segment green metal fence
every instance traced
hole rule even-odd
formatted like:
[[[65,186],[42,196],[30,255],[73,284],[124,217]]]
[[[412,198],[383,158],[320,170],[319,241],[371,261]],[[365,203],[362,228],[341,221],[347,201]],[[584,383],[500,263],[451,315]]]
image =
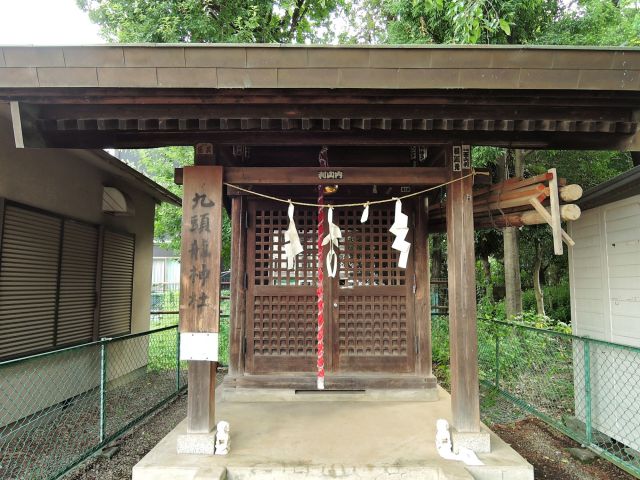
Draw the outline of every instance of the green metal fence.
[[[490,424],[507,422],[533,415],[582,444],[636,477],[640,478],[640,349],[574,335],[493,320],[483,320],[478,323],[481,394],[481,411],[484,421]],[[434,346],[439,340],[436,336],[447,332],[447,317],[436,317],[434,321]]]
[[[169,326],[147,332],[124,336],[0,363],[0,479],[52,479],[58,477],[119,436],[126,430],[173,398],[186,387],[186,364],[178,361],[179,336],[177,326]]]
[[[166,283],[152,285],[151,304],[151,315],[150,320],[152,328],[158,328],[178,324],[179,316],[179,284]],[[230,293],[229,272],[224,272],[221,277],[220,308],[219,341],[219,359],[218,364],[222,367],[228,366],[229,329],[230,313]]]

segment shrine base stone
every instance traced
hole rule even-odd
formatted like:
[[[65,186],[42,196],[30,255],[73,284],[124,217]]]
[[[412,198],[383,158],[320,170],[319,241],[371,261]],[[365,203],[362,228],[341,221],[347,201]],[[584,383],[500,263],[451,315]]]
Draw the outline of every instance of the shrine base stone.
[[[215,451],[215,432],[210,434],[182,434],[177,437],[177,453],[180,454],[207,455],[214,455]]]
[[[490,453],[491,449],[490,432],[484,428],[479,432],[459,432],[452,428],[451,431],[452,442],[454,451],[457,451],[457,448],[464,447],[469,449],[476,453]]]

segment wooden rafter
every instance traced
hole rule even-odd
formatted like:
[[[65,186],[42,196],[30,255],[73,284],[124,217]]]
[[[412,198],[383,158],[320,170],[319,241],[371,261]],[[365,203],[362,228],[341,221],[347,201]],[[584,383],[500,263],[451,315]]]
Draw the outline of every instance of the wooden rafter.
[[[392,186],[397,185],[422,185],[426,186],[442,184],[448,180],[448,172],[446,168],[432,167],[413,168],[409,167],[338,167],[332,168],[304,167],[226,167],[224,173],[224,181],[236,185],[316,185],[320,184],[351,185],[367,185],[380,184]],[[174,180],[176,184],[182,184],[183,169],[175,169]],[[341,178],[335,178],[338,171]]]

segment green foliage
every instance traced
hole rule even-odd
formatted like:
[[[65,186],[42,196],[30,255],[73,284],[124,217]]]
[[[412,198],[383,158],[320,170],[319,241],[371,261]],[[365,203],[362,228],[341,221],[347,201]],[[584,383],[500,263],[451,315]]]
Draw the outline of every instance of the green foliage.
[[[575,151],[541,150],[533,152],[527,158],[527,174],[534,175],[541,173],[552,167],[556,167],[559,177],[567,179],[568,183],[576,183],[587,189],[605,181],[631,168],[632,164],[631,157],[628,152],[605,151]]]
[[[209,0],[77,0],[78,5],[89,14],[91,20],[101,27],[102,36],[109,41],[133,43],[206,43],[235,42],[242,43],[303,42],[314,37],[316,30],[336,7],[336,0]]]
[[[550,325],[561,324],[569,325],[571,321],[570,294],[568,281],[564,280],[560,285],[547,286],[543,287],[545,310]],[[523,290],[522,302],[523,300],[523,311],[532,313],[536,311],[536,301],[533,289]]]
[[[382,11],[390,20],[388,27],[388,43],[447,43],[468,44],[485,43],[504,44],[524,43],[533,39],[537,32],[545,26],[558,13],[558,4],[556,0],[533,0],[525,2],[517,0],[494,2],[487,0],[383,0]]]
[[[450,384],[450,368],[449,333],[448,317],[444,316],[434,316],[432,319],[432,358],[434,373],[442,385],[447,389]]]
[[[565,9],[562,16],[552,23],[535,39],[535,43],[555,45],[596,45],[635,46],[640,45],[640,11],[636,0],[616,0],[612,1],[594,0],[580,0],[570,3],[570,8]]]
[[[138,166],[142,172],[164,187],[181,197],[182,193],[182,186],[174,184],[174,168],[193,164],[193,148],[189,147],[165,147],[167,148],[140,150],[139,154],[140,162]],[[154,233],[155,240],[163,247],[177,252],[180,252],[180,237],[182,213],[181,208],[165,203],[156,206]]]
[[[193,147],[163,147],[165,148],[139,150],[140,163],[139,168],[147,175],[161,185],[176,194],[182,197],[183,187],[174,184],[174,168],[193,164]],[[181,244],[181,229],[182,213],[181,208],[165,203],[159,205],[156,210],[154,236],[157,243],[163,247],[179,253]],[[228,268],[230,264],[231,224],[227,213],[223,209],[222,236],[223,240],[222,247],[222,257],[224,268]]]

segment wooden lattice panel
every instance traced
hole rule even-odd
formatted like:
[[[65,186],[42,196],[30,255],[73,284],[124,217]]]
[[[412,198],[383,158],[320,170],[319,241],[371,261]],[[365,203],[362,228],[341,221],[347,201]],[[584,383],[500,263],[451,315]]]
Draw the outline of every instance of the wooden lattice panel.
[[[405,270],[398,267],[399,252],[390,248],[395,238],[389,231],[389,227],[394,223],[394,209],[387,206],[371,206],[368,220],[365,224],[360,223],[362,208],[352,209],[339,209],[334,214],[335,220],[342,230],[343,238],[340,243],[339,264],[339,283],[341,287],[384,286],[400,286],[405,285],[406,279]]]
[[[262,295],[254,297],[253,336],[253,349],[255,355],[276,356],[311,356],[316,354],[316,340],[317,310],[316,297],[311,295]]]
[[[407,341],[408,337],[407,312],[407,299],[405,295],[341,295],[338,300],[339,313],[338,318],[338,330],[339,352],[350,356],[404,356],[408,355]]]
[[[257,208],[255,212],[255,274],[254,279],[255,285],[262,286],[315,286],[317,273],[317,211],[311,208],[307,209],[297,208],[294,217],[304,252],[296,257],[296,267],[292,270],[287,270],[287,263],[284,254],[284,233],[288,227],[289,221],[286,207],[275,206]]]

